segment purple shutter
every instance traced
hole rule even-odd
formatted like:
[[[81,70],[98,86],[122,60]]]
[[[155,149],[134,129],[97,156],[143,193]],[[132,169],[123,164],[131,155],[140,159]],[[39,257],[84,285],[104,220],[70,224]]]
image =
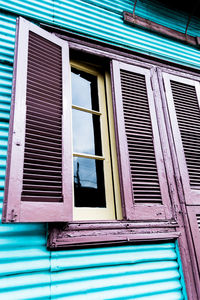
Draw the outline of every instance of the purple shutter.
[[[10,130],[8,157],[8,163],[6,181],[4,216],[4,222],[41,222],[66,221],[71,219],[72,213],[72,173],[71,128],[71,105],[68,44],[62,40],[25,20],[20,17],[17,29],[13,88],[12,109],[11,115],[12,119]]]
[[[200,111],[199,107],[200,103],[200,84],[198,81],[174,75],[163,73],[164,84],[165,88],[171,123],[179,166],[180,169],[181,179],[183,183],[184,192],[187,204],[200,205],[200,134]]]
[[[157,122],[153,91],[151,81],[151,73],[149,69],[134,66],[113,61],[113,85],[115,93],[117,127],[119,139],[119,150],[120,164],[122,173],[121,180],[123,187],[122,193],[125,206],[125,213],[128,218],[142,220],[149,219],[165,219],[170,217],[170,213],[168,207],[170,202],[164,165]]]
[[[187,213],[190,225],[189,229],[191,230],[192,240],[194,248],[194,252],[192,256],[193,262],[197,263],[198,273],[200,270],[200,193],[200,81],[196,76],[194,79],[190,76],[189,78],[182,74],[177,74],[175,75],[163,72],[161,74],[163,81],[167,103],[171,125],[176,153],[185,200]],[[200,278],[197,279],[199,282]]]

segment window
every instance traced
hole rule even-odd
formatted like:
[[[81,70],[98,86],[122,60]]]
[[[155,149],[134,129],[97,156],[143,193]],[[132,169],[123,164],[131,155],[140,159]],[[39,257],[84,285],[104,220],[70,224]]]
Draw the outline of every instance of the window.
[[[93,68],[78,64],[72,63],[72,67],[71,71],[72,77],[72,112],[73,134],[73,162],[74,192],[74,207],[73,220],[116,220],[115,209],[110,152],[110,144],[108,132],[108,128],[106,102],[106,93],[104,83],[104,76],[97,70]]]
[[[200,218],[199,143],[200,116],[199,111],[200,79],[197,73],[190,70],[186,73],[176,66],[167,68],[165,63],[137,57],[129,52],[120,51],[104,45],[99,46],[96,41],[84,42],[73,38],[68,42],[69,37],[52,34],[21,18],[17,27],[9,139],[3,218],[3,222],[49,222],[48,248],[54,249],[70,247],[146,241],[179,239],[184,265],[187,269],[186,277],[190,286],[193,270],[199,276],[199,222]],[[190,253],[188,244],[195,246]],[[69,47],[72,55],[70,66]],[[191,260],[193,265],[187,264]]]
[[[78,245],[126,242],[133,240],[171,239],[178,237],[177,224],[172,207],[175,187],[169,146],[166,131],[157,70],[153,64],[145,64],[105,52],[106,64],[102,64],[96,48],[91,48],[85,56],[79,52],[78,59],[69,60],[69,44],[64,38],[62,39],[20,18],[17,35],[15,58],[13,94],[10,128],[8,161],[3,218],[5,222],[50,222],[49,248]],[[95,57],[96,61],[89,61]]]

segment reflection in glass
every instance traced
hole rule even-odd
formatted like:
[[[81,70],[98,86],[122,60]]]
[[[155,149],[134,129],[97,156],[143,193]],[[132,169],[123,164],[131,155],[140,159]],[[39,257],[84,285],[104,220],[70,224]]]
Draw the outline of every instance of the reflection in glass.
[[[104,180],[103,171],[103,161],[79,157],[74,157],[74,185],[75,203],[75,207],[106,207],[105,198]]]
[[[77,106],[82,107],[89,109],[99,111],[98,98],[97,81],[97,77],[78,70],[72,68],[72,74],[71,72],[72,78],[72,104]]]
[[[100,117],[96,115],[89,113],[73,109],[73,113],[72,117],[73,123],[73,151],[75,152],[87,154],[98,155],[102,155],[101,147],[100,126]]]

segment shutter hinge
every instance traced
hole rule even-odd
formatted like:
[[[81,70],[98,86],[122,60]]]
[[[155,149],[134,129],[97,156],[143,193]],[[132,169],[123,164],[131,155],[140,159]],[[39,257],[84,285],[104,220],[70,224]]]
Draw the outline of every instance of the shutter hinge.
[[[166,91],[164,79],[162,76],[162,83],[164,84],[162,84],[164,91],[164,92],[166,96]]]
[[[10,213],[10,218],[7,220],[12,223],[13,223],[17,221],[17,215],[14,210],[13,208]]]

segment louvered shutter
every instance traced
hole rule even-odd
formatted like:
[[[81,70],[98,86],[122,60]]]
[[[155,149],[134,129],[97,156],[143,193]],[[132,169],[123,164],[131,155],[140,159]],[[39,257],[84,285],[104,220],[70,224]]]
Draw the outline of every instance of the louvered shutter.
[[[182,184],[190,226],[195,252],[196,260],[200,272],[200,191],[200,106],[200,81],[189,78],[185,78],[181,73],[179,76],[162,72],[160,70],[160,78],[163,78],[164,87],[167,103],[173,136]]]
[[[151,82],[151,70],[113,61],[113,87],[115,92],[116,116],[117,122],[116,122],[119,144],[119,152],[121,173],[122,191],[125,213],[126,217],[135,220],[142,220],[165,219],[170,218],[171,214],[169,209],[170,202],[161,146],[156,116],[156,112],[153,92]]]
[[[4,206],[3,217],[3,222],[37,222],[66,221],[71,219],[72,211],[72,167],[71,134],[71,108],[69,55],[68,44],[60,39],[35,25],[19,17],[17,32],[15,54],[14,71],[13,92],[11,113],[10,132]]]
[[[180,169],[181,179],[183,183],[184,192],[187,204],[196,204],[200,205],[200,111],[199,107],[200,101],[200,85],[198,81],[170,74],[163,73],[163,77],[166,95],[171,123],[171,127],[173,132],[175,146]]]

